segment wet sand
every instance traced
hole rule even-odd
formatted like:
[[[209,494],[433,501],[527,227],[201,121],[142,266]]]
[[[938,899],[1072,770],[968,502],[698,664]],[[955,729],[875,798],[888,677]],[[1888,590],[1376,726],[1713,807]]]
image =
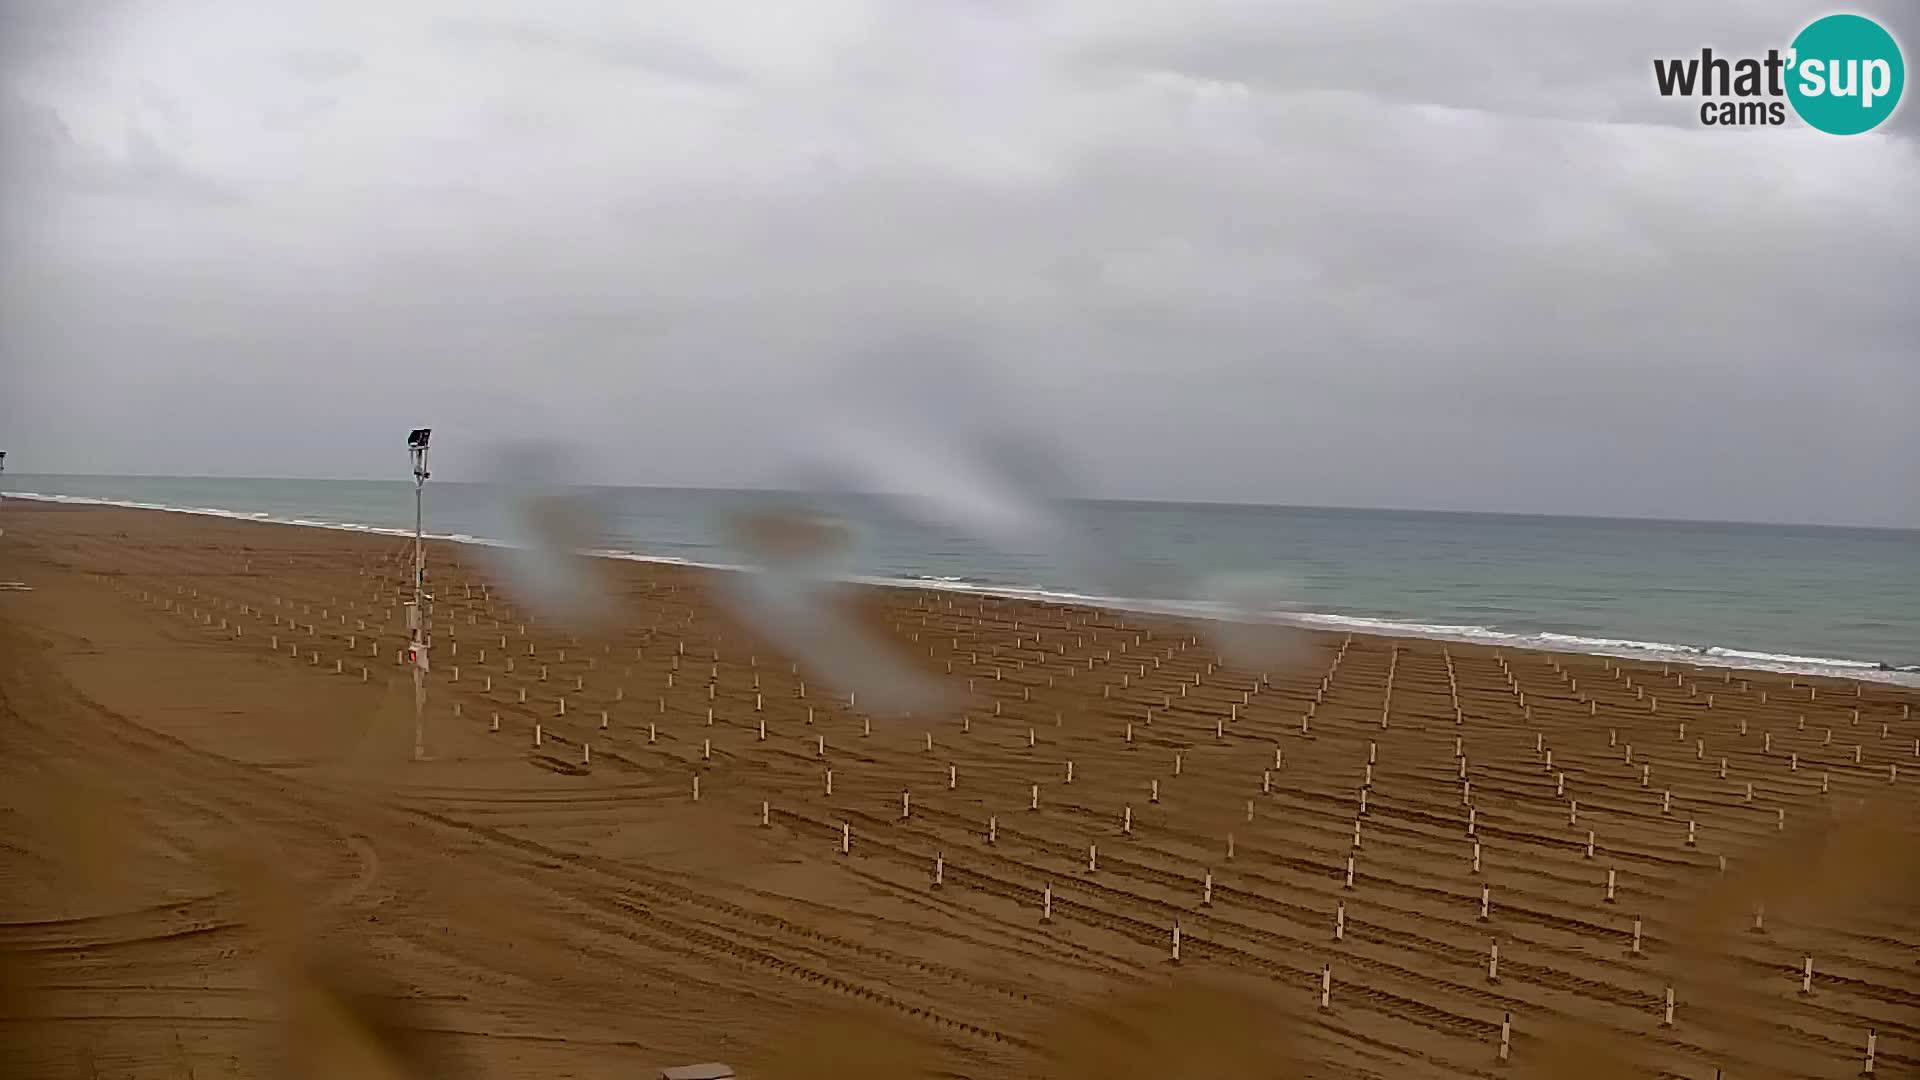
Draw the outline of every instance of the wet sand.
[[[1879,1077],[1920,1076],[1920,691],[1889,686],[1363,636],[1319,635],[1293,662],[1264,671],[1224,666],[1188,623],[910,588],[863,591],[865,618],[970,704],[936,720],[865,717],[724,612],[704,570],[612,563],[619,627],[577,636],[527,618],[458,545],[433,545],[436,643],[423,762],[411,761],[414,706],[402,649],[410,543],[396,538],[139,511],[8,502],[0,512],[0,577],[31,589],[0,592],[0,946],[0,1076],[355,1076],[650,1077],[660,1066],[719,1059],[750,1077],[1623,1077],[1848,1077],[1860,1074],[1873,1031]]]

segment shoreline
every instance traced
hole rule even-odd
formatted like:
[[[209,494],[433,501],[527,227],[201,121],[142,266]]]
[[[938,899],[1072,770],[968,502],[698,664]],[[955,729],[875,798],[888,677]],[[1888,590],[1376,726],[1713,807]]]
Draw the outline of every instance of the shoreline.
[[[1264,621],[1312,632],[1347,633],[1549,653],[1688,665],[1701,668],[1846,679],[1907,688],[1920,687],[1920,672],[1873,660],[1773,653],[1724,645],[1695,646],[1676,643],[1537,632],[1521,632],[1474,625],[1423,623],[1411,620],[1317,612],[1297,612],[1264,620],[1239,618],[1209,601],[1112,597],[1027,586],[968,581],[951,577],[893,577],[855,575],[840,579],[844,584],[949,592],[1055,605],[1076,605],[1123,613],[1205,621]],[[20,491],[0,491],[0,498],[80,508],[92,507],[161,512],[214,519],[394,537],[412,537],[411,529],[207,507],[192,507],[95,497]],[[752,567],[649,554],[615,548],[596,548],[581,553],[610,560],[723,572],[751,572]],[[426,533],[427,540],[480,547],[511,548],[509,541],[463,533]]]

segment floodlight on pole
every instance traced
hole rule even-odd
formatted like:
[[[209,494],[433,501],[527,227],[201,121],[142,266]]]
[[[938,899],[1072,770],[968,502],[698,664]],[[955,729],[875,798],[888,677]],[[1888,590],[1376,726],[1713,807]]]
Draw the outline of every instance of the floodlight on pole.
[[[413,754],[415,761],[425,758],[424,721],[426,709],[426,680],[429,669],[430,623],[425,605],[432,598],[425,590],[425,558],[423,528],[423,487],[430,475],[428,468],[428,454],[431,429],[421,428],[410,431],[407,441],[416,488],[416,523],[414,553],[414,596],[407,612],[411,634],[410,655],[412,663],[416,711]]]

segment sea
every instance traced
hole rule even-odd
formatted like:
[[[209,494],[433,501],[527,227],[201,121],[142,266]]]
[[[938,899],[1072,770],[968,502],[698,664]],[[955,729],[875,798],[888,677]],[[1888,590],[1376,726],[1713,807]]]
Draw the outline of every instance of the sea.
[[[1204,617],[1247,613],[1225,582],[1257,582],[1262,598],[1284,593],[1285,612],[1264,601],[1259,616],[1317,627],[1778,671],[1847,676],[1920,686],[1920,531],[1884,529],[1306,507],[1073,500],[1052,505],[1054,530],[1046,540],[910,512],[886,498],[671,488],[597,487],[577,490],[596,510],[596,555],[738,568],[754,561],[732,538],[740,514],[774,507],[829,513],[848,523],[848,545],[835,571],[848,579],[1010,595]],[[0,497],[129,506],[312,526],[410,534],[415,518],[413,482],[6,474],[0,477]],[[510,491],[489,485],[430,481],[423,493],[426,530],[430,536],[474,543],[512,543],[526,531]]]

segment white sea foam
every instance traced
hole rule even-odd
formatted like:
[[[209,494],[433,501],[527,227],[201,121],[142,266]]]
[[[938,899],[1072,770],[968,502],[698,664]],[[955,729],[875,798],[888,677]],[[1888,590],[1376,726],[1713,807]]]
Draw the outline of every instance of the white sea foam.
[[[1722,646],[1703,646],[1546,632],[1506,631],[1474,624],[1439,624],[1329,613],[1304,612],[1270,616],[1271,621],[1326,631],[1412,637],[1480,645],[1598,655],[1795,674],[1821,675],[1920,687],[1920,672],[1883,669],[1872,661],[1773,653]],[[1244,618],[1218,602],[1102,596],[1054,589],[987,584],[954,576],[894,577],[853,575],[844,580],[853,584],[962,593],[1196,619]],[[177,506],[97,497],[6,490],[0,497],[75,505],[109,506],[411,538],[410,529],[351,522],[335,522],[215,508]],[[586,552],[596,557],[726,572],[748,572],[752,567],[603,548]],[[462,533],[427,533],[429,539],[488,547],[510,546],[505,541]]]
[[[1327,613],[1300,612],[1270,617],[1272,621],[1326,631],[1413,637],[1481,645],[1654,660],[1785,673],[1826,675],[1906,685],[1920,685],[1920,673],[1884,670],[1870,661],[1770,653],[1715,646],[1697,647],[1671,643],[1538,632],[1507,631],[1475,624],[1440,624]],[[1242,617],[1205,602],[1104,597],[1037,589],[1006,589],[977,585],[966,591],[1044,601],[1198,619]],[[873,584],[898,584],[928,586],[924,583],[863,579]]]

